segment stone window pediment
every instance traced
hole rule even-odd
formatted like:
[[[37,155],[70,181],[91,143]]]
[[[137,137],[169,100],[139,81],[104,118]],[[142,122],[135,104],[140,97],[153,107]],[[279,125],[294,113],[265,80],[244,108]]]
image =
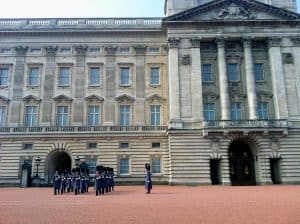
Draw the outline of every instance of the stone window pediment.
[[[69,103],[73,101],[73,99],[72,98],[67,96],[63,94],[60,95],[55,97],[52,99],[56,102],[68,102]]]
[[[126,94],[123,94],[117,97],[115,97],[115,100],[120,103],[126,103],[124,102],[129,103],[133,103],[135,101],[134,97],[130,96]]]
[[[93,102],[102,103],[104,100],[104,98],[95,94],[91,94],[93,95],[90,95],[84,98],[87,102]]]
[[[10,101],[10,99],[6,97],[0,95],[0,104],[8,104]]]
[[[204,95],[203,96],[204,102],[210,103],[211,102],[215,102],[219,97],[220,96],[213,92],[206,92],[202,94]]]
[[[29,95],[27,96],[26,96],[22,98],[24,102],[28,104],[29,103],[35,103],[36,104],[40,102],[41,100],[42,99],[38,97],[33,95]]]
[[[234,102],[243,102],[246,97],[246,95],[245,94],[237,93],[236,94],[232,94],[231,97],[231,101]]]
[[[150,103],[153,102],[161,102],[165,100],[163,97],[157,94],[153,94],[151,95],[147,97],[146,96],[146,100],[150,102]]]
[[[258,101],[263,102],[268,102],[273,96],[273,94],[269,92],[265,91],[261,91],[257,92],[257,97]]]

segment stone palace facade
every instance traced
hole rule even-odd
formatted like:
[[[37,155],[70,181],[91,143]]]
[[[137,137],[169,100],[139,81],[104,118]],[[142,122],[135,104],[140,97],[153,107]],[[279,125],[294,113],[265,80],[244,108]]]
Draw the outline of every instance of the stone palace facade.
[[[42,184],[49,185],[55,170],[69,170],[83,163],[88,164],[90,172],[94,174],[97,164],[114,168],[117,182],[128,183],[142,182],[144,178],[144,163],[149,162],[152,168],[153,180],[157,183],[180,184],[213,184],[236,185],[285,184],[300,183],[300,15],[296,13],[296,0],[165,0],[165,18],[100,18],[0,19],[0,185],[27,185],[32,177],[38,176]]]

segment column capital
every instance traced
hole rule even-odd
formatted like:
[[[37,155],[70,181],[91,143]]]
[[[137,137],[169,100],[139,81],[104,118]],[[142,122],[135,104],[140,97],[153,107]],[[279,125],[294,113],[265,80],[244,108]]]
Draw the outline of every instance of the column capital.
[[[217,44],[217,47],[220,48],[225,48],[225,45],[227,37],[223,36],[216,37],[216,40],[215,40]]]
[[[19,56],[25,56],[27,52],[28,48],[27,46],[16,46],[15,49],[16,55]]]
[[[88,46],[84,45],[86,46],[81,45],[77,45],[76,47],[75,45],[75,50],[77,54],[77,56],[85,56],[88,48]]]
[[[270,36],[268,39],[268,45],[269,49],[271,47],[280,47],[281,45],[281,40],[282,40],[280,36]]]
[[[43,47],[46,52],[47,56],[55,56],[56,52],[57,52],[58,48],[57,46],[45,46]]]
[[[292,35],[291,40],[294,46],[299,47],[300,47],[300,36],[293,36]]]
[[[105,50],[108,55],[112,55],[116,53],[117,49],[117,46],[115,45],[108,45],[104,47]]]
[[[178,48],[179,47],[180,39],[179,37],[172,37],[168,38],[168,44],[169,48]]]
[[[243,37],[242,37],[241,41],[243,44],[244,48],[251,48],[251,46],[253,39],[251,36],[245,36]]]
[[[190,40],[192,48],[200,48],[200,46],[201,38],[197,37],[191,37]]]
[[[147,46],[145,45],[140,45],[142,44],[138,45],[134,45],[133,48],[135,50],[136,54],[141,55],[145,54],[146,50],[147,50]]]

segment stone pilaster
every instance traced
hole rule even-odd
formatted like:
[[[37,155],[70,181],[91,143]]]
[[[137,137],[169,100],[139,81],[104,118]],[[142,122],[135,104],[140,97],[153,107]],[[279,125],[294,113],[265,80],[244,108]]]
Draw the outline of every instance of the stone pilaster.
[[[254,120],[258,118],[257,115],[257,109],[256,111],[257,105],[257,97],[256,92],[255,79],[253,66],[252,49],[251,51],[252,40],[250,37],[246,37],[242,39],[244,50],[245,65],[246,77],[246,81],[247,95],[249,114],[249,118],[250,120]]]
[[[201,61],[200,42],[200,38],[192,38],[190,39],[191,45],[192,68],[191,79],[192,109],[192,116],[195,122],[196,121],[203,121],[203,108],[202,87],[202,76]]]
[[[225,44],[226,38],[224,37],[219,37],[216,39],[218,51],[218,63],[219,83],[220,93],[221,113],[221,120],[229,120],[231,119],[230,112],[230,101],[228,89],[228,85],[227,68],[225,53]]]
[[[284,75],[284,71],[282,62],[281,49],[281,38],[279,37],[270,37],[268,40],[268,53],[270,66],[270,70],[272,79],[273,94],[274,102],[275,118],[278,119],[287,119],[288,117],[288,111],[287,102],[286,89]]]
[[[169,88],[170,116],[169,127],[172,128],[182,128],[182,123],[180,115],[180,89],[179,68],[179,49],[178,49],[180,41],[180,38],[169,38]]]

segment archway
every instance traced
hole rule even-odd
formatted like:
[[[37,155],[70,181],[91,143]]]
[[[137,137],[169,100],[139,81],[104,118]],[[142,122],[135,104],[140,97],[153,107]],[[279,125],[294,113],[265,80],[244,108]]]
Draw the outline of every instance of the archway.
[[[229,149],[229,153],[230,173],[230,177],[232,185],[255,185],[256,183],[255,170],[255,164],[254,156],[249,144],[246,140],[236,140],[231,143]]]
[[[48,157],[46,171],[48,174],[48,183],[50,184],[52,181],[53,176],[56,170],[62,172],[69,171],[71,170],[72,162],[70,155],[67,153],[66,152],[57,150],[57,151],[52,152]]]

